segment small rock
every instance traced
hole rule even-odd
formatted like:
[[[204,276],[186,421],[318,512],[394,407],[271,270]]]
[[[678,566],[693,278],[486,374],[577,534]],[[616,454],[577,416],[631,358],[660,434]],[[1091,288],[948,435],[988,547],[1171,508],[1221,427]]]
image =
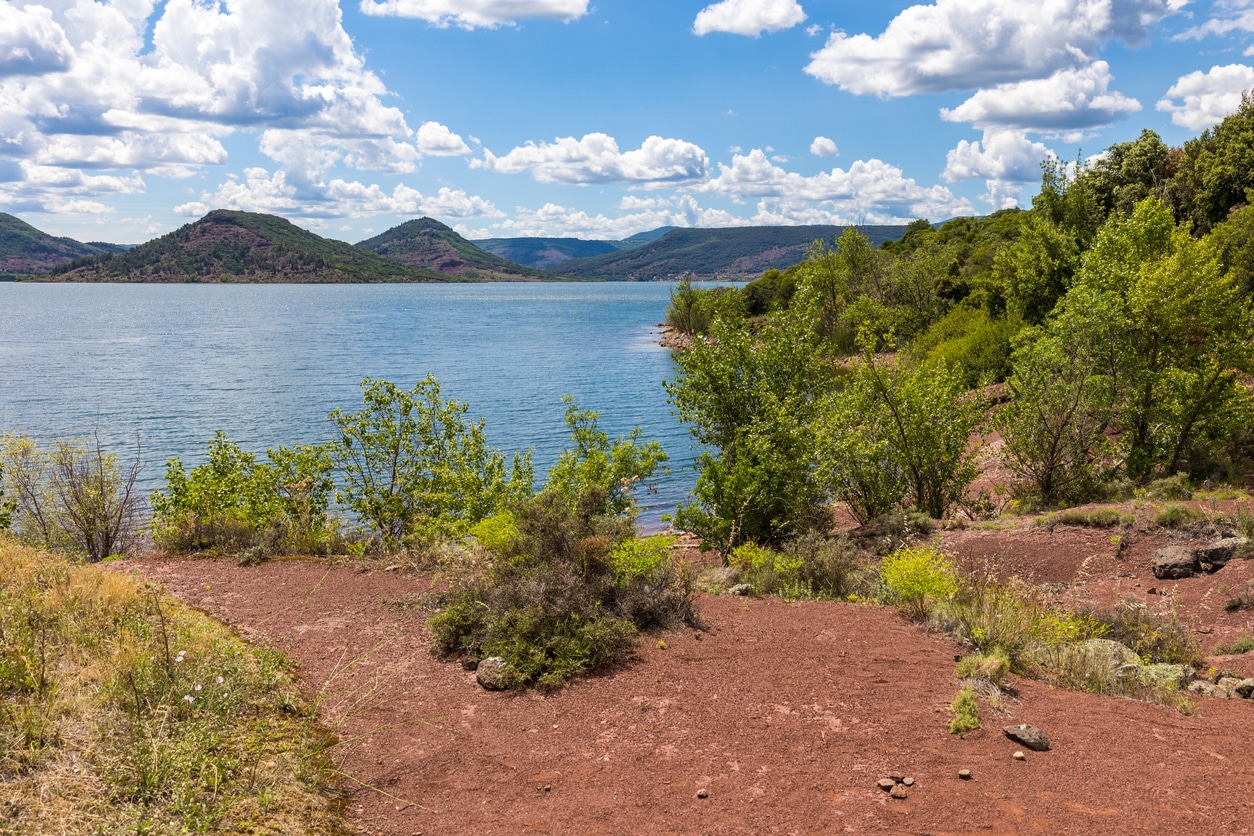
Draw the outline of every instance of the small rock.
[[[735,596],[747,596],[751,594],[752,588],[747,584],[742,583],[731,586],[728,590],[728,594]]]
[[[709,797],[709,793],[707,789],[701,788],[696,793],[696,797],[700,799],[705,799]]]
[[[906,776],[908,777],[903,778],[902,782],[906,787],[910,787],[914,785],[915,779],[912,777]]]
[[[543,787],[543,791],[547,793],[547,792],[551,792],[552,788],[551,785],[546,785]]]
[[[894,773],[887,776],[890,778],[896,783],[903,783],[905,775]]]
[[[1189,692],[1198,695],[1212,697],[1228,697],[1226,692],[1220,693],[1216,686],[1209,682],[1202,680],[1197,680],[1190,683],[1188,687]]]
[[[963,780],[972,780],[972,774],[969,769],[961,769],[958,774],[959,778]]]
[[[1244,699],[1254,699],[1254,678],[1249,678],[1242,681],[1233,687],[1233,691]]]
[[[1050,747],[1047,737],[1039,728],[1026,724],[1003,727],[1004,734],[1009,738],[1035,751],[1047,751]]]
[[[1198,558],[1193,551],[1183,546],[1174,545],[1161,548],[1154,553],[1151,559],[1151,568],[1156,579],[1171,580],[1189,578],[1195,576],[1199,570]]]
[[[877,786],[882,790],[887,792],[892,790],[896,786],[897,782],[891,778],[882,778],[877,781]]]
[[[472,672],[477,670],[480,662],[480,660],[473,658],[464,658],[461,663],[463,670]]]
[[[501,657],[489,657],[478,662],[476,680],[480,686],[488,690],[503,690],[507,688],[506,673],[507,666],[505,660]]]
[[[1025,761],[1026,757],[1025,753],[1021,751],[1014,751],[1013,758],[1018,761]]]
[[[905,787],[901,785],[895,785],[890,792],[890,796],[895,799],[905,799],[908,797],[908,793]]]

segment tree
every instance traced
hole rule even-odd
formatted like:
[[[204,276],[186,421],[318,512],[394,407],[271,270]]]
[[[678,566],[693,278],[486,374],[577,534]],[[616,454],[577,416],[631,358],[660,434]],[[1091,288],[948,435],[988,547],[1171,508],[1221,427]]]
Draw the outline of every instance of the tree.
[[[343,502],[370,526],[388,549],[422,544],[444,536],[455,536],[510,503],[532,494],[532,468],[529,454],[516,454],[511,467],[507,467],[504,454],[486,445],[483,420],[468,424],[463,417],[469,407],[455,401],[442,401],[438,381],[430,375],[407,392],[387,381],[366,379],[362,382],[364,409],[347,415],[337,408],[329,416],[340,432],[333,448],[344,477]]]
[[[1231,210],[1248,202],[1250,193],[1254,186],[1254,91],[1245,91],[1239,108],[1218,125],[1185,144],[1179,170],[1175,177],[1178,194],[1178,213],[1182,219],[1190,221],[1197,232],[1206,233],[1227,219]]]
[[[591,492],[602,499],[601,513],[608,515],[624,515],[635,518],[634,490],[642,481],[651,477],[669,458],[659,442],[652,440],[645,442],[640,427],[635,427],[626,437],[620,436],[613,441],[597,426],[600,413],[589,410],[580,410],[569,395],[562,399],[567,406],[565,420],[574,446],[562,452],[549,472],[545,490],[557,491],[572,509]]]
[[[12,524],[12,515],[16,509],[16,505],[13,501],[5,499],[4,482],[4,473],[3,462],[0,460],[0,532],[8,530]]]
[[[1080,250],[1074,233],[1034,212],[1022,228],[1021,237],[1012,245],[998,252],[994,262],[993,280],[1003,288],[1007,315],[1021,318],[1026,324],[1039,324],[1046,318],[1069,287],[1080,262]]]
[[[824,513],[825,496],[814,475],[813,425],[821,396],[833,386],[834,375],[824,367],[818,338],[808,320],[793,310],[772,314],[757,334],[735,324],[716,322],[707,336],[698,339],[691,350],[676,356],[677,376],[665,386],[680,419],[691,424],[694,437],[706,450],[697,458],[696,502],[680,506],[675,523],[701,536],[705,542],[727,553],[742,542],[778,543],[816,523]]]

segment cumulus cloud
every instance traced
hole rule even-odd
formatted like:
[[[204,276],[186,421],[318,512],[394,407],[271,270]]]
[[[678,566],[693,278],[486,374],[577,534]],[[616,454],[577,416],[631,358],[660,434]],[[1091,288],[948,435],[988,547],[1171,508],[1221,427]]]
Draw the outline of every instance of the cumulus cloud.
[[[585,15],[588,10],[588,0],[361,0],[360,9],[364,14],[376,16],[393,16],[420,19],[442,28],[455,26],[467,29],[512,25],[522,19],[548,19],[569,22]]]
[[[1091,65],[1075,69],[1060,70],[1048,78],[1010,83],[979,91],[956,108],[941,110],[942,119],[954,122],[969,122],[980,128],[1000,127],[1024,130],[1049,131],[1098,127],[1109,124],[1142,109],[1139,102],[1109,88],[1112,78],[1106,61],[1096,61]]]
[[[1041,143],[1030,140],[1021,132],[1005,130],[986,130],[980,142],[961,141],[947,154],[947,166],[942,176],[948,183],[969,179],[984,179],[988,191],[982,198],[998,209],[1018,205],[1018,196],[1026,184],[1039,181],[1041,174],[1040,163],[1048,157],[1054,156],[1052,151]]]
[[[1197,131],[1214,126],[1240,107],[1242,92],[1254,88],[1254,68],[1240,64],[1214,66],[1208,72],[1196,71],[1179,78],[1156,105],[1157,110],[1170,113],[1172,123]]]
[[[336,178],[327,183],[308,184],[295,181],[283,170],[271,172],[259,167],[245,169],[243,180],[232,175],[214,191],[204,193],[200,198],[174,207],[176,214],[197,218],[213,209],[226,209],[280,214],[305,219],[322,219],[348,217],[366,217],[383,214],[409,216],[424,215],[447,219],[495,218],[505,216],[489,200],[443,186],[436,195],[426,195],[404,184],[397,185],[390,193],[378,185]]]
[[[315,182],[330,164],[399,172],[412,170],[420,154],[403,114],[382,101],[389,91],[367,68],[341,24],[339,0],[304,0],[298,16],[284,0],[240,0],[224,4],[182,0],[99,3],[92,0],[65,0],[41,5],[0,4],[0,157],[78,169],[111,168],[178,175],[200,166],[225,163],[227,154],[220,140],[240,130],[258,131],[260,150],[291,169],[291,177]]]
[[[1223,13],[1211,18],[1200,25],[1188,29],[1175,36],[1173,40],[1201,39],[1208,36],[1226,36],[1236,32],[1254,32],[1254,2],[1250,0],[1230,0],[1219,5]]]
[[[1060,70],[1081,68],[1091,63],[1100,45],[1114,39],[1131,45],[1143,42],[1154,25],[1183,6],[1188,0],[1054,0],[1041,4],[1007,0],[938,0],[932,5],[914,5],[901,12],[880,35],[833,33],[823,48],[813,54],[805,72],[851,93],[893,97],[953,90],[984,88],[992,84],[1047,78]]]
[[[720,174],[703,186],[701,190],[726,195],[737,201],[753,198],[767,199],[758,209],[776,220],[789,217],[793,223],[809,223],[814,216],[865,219],[881,222],[922,217],[950,217],[971,209],[969,202],[956,197],[944,186],[924,187],[904,175],[901,169],[876,159],[853,162],[847,170],[837,168],[808,177],[787,171],[773,163],[761,149],[753,149],[748,154],[734,156],[731,165],[719,164]]]
[[[556,139],[553,143],[527,143],[499,157],[485,150],[483,159],[471,161],[471,167],[509,174],[529,172],[538,182],[576,184],[603,183],[667,184],[699,180],[707,176],[708,161],[705,152],[697,145],[680,140],[651,136],[636,150],[621,152],[615,139],[603,133],[590,133],[579,139],[569,137]]]
[[[822,136],[818,136],[812,142],[809,149],[811,154],[821,157],[834,157],[839,155],[839,151],[835,142],[829,138]]]
[[[471,149],[462,138],[447,127],[437,122],[426,122],[420,126],[417,132],[417,143],[419,151],[424,155],[433,156],[462,156],[470,153]]]
[[[722,32],[757,37],[766,32],[775,32],[796,26],[807,18],[797,0],[723,0],[705,7],[696,15],[692,31],[700,37],[713,32]]]

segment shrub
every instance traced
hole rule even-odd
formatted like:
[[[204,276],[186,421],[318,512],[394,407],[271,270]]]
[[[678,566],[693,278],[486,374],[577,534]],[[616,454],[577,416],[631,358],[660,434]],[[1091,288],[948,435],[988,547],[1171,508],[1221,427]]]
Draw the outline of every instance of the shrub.
[[[797,595],[801,590],[800,572],[803,564],[802,558],[751,543],[746,543],[737,547],[728,558],[728,563],[738,571],[742,582],[749,584],[757,594],[786,594]]]
[[[956,675],[961,679],[970,679],[984,681],[999,687],[1003,684],[1011,666],[1009,655],[1001,646],[994,645],[987,654],[981,653],[970,654],[959,661],[956,668]]]
[[[856,592],[864,592],[859,575],[864,563],[862,553],[852,541],[844,537],[827,537],[818,532],[810,532],[786,544],[783,549],[785,554],[800,561],[799,579],[810,595],[820,597],[843,598]]]
[[[1185,528],[1206,519],[1204,515],[1179,503],[1168,503],[1154,517],[1154,524],[1161,527],[1172,528]]]
[[[1254,589],[1247,588],[1246,591],[1231,598],[1224,603],[1224,610],[1229,613],[1242,611],[1248,609],[1254,609]]]
[[[957,592],[959,587],[957,575],[951,563],[937,550],[924,546],[903,548],[884,558],[881,564],[881,581],[889,593],[890,599],[915,619],[926,618],[937,603],[949,599]]]
[[[1251,652],[1254,652],[1254,635],[1248,636],[1240,637],[1230,642],[1220,643],[1213,648],[1211,655],[1239,655]]]
[[[429,623],[434,635],[433,651],[438,655],[500,656],[506,660],[506,677],[510,687],[555,687],[575,676],[624,660],[632,654],[637,630],[670,626],[680,621],[696,623],[690,572],[686,564],[671,557],[663,537],[634,542],[630,523],[620,518],[603,516],[604,498],[595,491],[572,508],[559,493],[546,491],[514,507],[517,532],[488,570],[487,578],[472,578]]]
[[[1142,495],[1147,499],[1160,501],[1175,500],[1190,500],[1194,495],[1188,484],[1187,473],[1178,473],[1173,476],[1154,480],[1144,488]]]
[[[970,687],[963,687],[957,694],[951,704],[950,708],[953,715],[948,725],[948,729],[951,734],[962,736],[968,733],[979,729],[982,725],[979,715],[979,708],[975,690]]]
[[[488,551],[499,554],[505,552],[519,532],[515,517],[509,510],[503,510],[483,519],[471,527],[469,532],[482,547]]]
[[[1131,525],[1135,523],[1135,515],[1127,513],[1123,513],[1114,508],[1096,508],[1091,510],[1073,509],[1064,510],[1037,519],[1036,524],[1052,528],[1056,525],[1066,525],[1102,528],[1108,528]]]
[[[909,349],[912,358],[919,362],[942,361],[952,368],[959,369],[965,386],[969,388],[1004,380],[1010,372],[1011,339],[1022,326],[1022,321],[1012,318],[994,319],[984,309],[959,306],[953,309],[914,341]]]
[[[1144,661],[1158,663],[1197,665],[1201,663],[1203,654],[1199,645],[1190,632],[1173,614],[1163,615],[1151,611],[1142,601],[1131,599],[1120,602],[1110,611],[1090,611],[1083,614],[1105,628],[1104,635],[1128,647]]]

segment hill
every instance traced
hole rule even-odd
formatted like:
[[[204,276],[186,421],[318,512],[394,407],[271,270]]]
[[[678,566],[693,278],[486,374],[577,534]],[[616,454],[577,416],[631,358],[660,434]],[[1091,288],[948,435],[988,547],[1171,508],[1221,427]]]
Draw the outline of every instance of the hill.
[[[16,275],[45,273],[72,260],[123,249],[117,245],[98,243],[85,244],[70,238],[52,236],[9,214],[0,213],[0,274]]]
[[[838,226],[796,226],[792,227],[752,227],[709,229],[673,229],[656,240],[631,249],[589,258],[571,259],[556,270],[559,274],[590,279],[635,281],[674,280],[685,274],[702,280],[755,278],[770,269],[783,269],[802,260],[810,244],[817,239],[833,242],[846,228]],[[904,234],[906,226],[867,226],[858,228],[877,246],[885,241],[894,240]]]
[[[658,239],[675,228],[667,226],[637,234],[623,240],[588,240],[576,238],[554,238],[536,237],[485,239],[473,242],[486,251],[520,264],[538,269],[549,270],[569,260],[594,257],[637,247]]]
[[[75,261],[54,271],[52,278],[65,281],[311,283],[351,283],[449,281],[449,277],[433,271],[407,266],[343,242],[323,238],[276,216],[216,209],[200,220],[122,253],[109,253]]]
[[[479,281],[522,281],[551,280],[559,278],[550,273],[524,266],[480,248],[441,222],[425,217],[404,223],[377,236],[358,243],[357,247],[409,266],[431,270],[444,275]]]

